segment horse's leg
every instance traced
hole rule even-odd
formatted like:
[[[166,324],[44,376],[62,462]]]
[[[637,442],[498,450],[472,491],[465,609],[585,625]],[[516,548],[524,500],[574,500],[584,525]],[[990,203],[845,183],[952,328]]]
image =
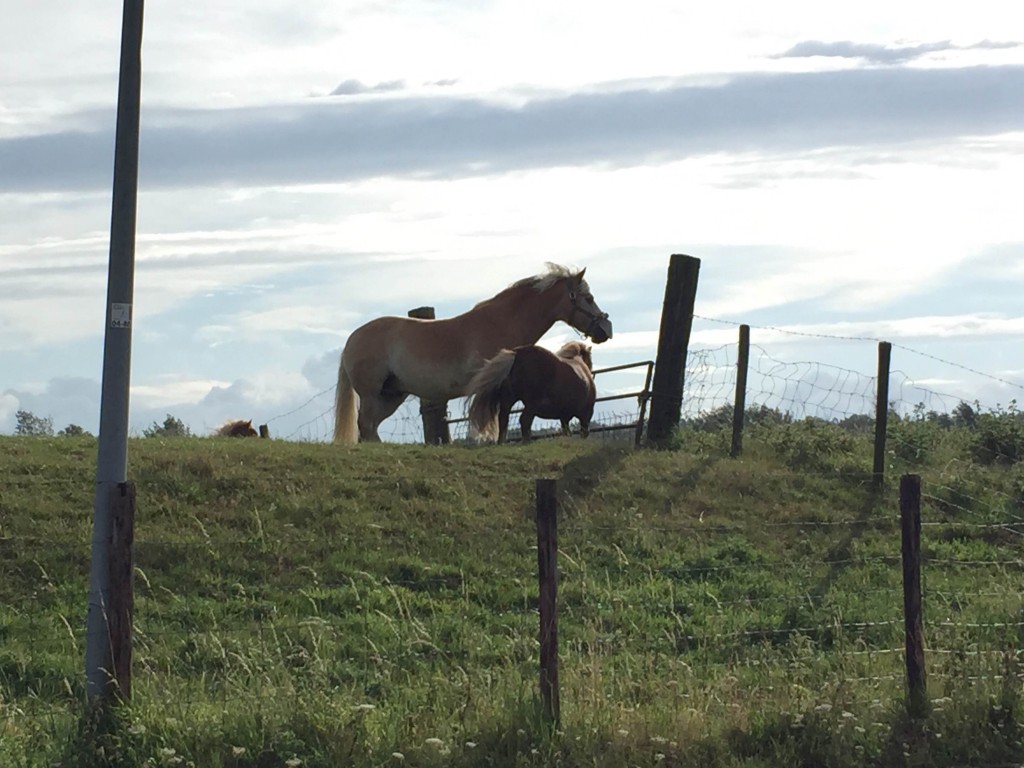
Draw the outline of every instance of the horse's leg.
[[[571,433],[570,430],[570,419],[561,419],[562,435],[565,437],[569,437]]]
[[[497,393],[498,403],[498,444],[507,442],[508,426],[512,408],[518,400],[507,381],[502,384],[500,391]]]
[[[360,441],[365,442],[380,442],[378,431],[379,425],[396,411],[408,396],[404,393],[379,393],[373,396],[361,397],[358,418]]]
[[[594,407],[594,402],[588,402],[582,413],[577,417],[580,423],[582,437],[584,438],[588,437],[590,429],[590,423],[593,417]]]
[[[507,442],[508,425],[510,416],[510,407],[503,401],[500,405],[498,415],[498,432],[497,443],[500,444]]]
[[[532,441],[532,424],[534,417],[534,413],[528,408],[524,407],[524,409],[520,416],[520,425],[522,437],[522,442],[526,443]]]

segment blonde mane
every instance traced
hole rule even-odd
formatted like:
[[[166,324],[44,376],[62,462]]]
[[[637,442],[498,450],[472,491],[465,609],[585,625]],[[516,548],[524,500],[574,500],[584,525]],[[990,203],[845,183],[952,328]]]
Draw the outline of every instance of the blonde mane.
[[[526,288],[530,288],[538,292],[543,292],[560,280],[571,278],[575,278],[579,271],[559,264],[547,262],[545,272],[517,280],[493,297],[477,303],[474,308],[480,307],[489,303],[506,297],[509,293]],[[578,289],[582,294],[590,291],[585,279],[581,279],[579,283]]]
[[[559,357],[565,359],[581,358],[589,370],[593,370],[592,358],[590,345],[581,341],[571,341],[564,344],[555,354]]]

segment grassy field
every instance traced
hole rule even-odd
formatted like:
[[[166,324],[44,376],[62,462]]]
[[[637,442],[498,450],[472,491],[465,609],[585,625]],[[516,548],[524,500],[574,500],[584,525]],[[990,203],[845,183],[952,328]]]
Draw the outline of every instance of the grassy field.
[[[84,636],[96,443],[90,438],[0,438],[0,766],[193,766],[197,768],[295,766],[1003,766],[1024,762],[1021,665],[1024,475],[1018,462],[984,461],[967,432],[920,422],[893,426],[888,484],[875,492],[863,470],[871,464],[869,439],[820,424],[779,425],[750,433],[743,458],[729,460],[723,433],[686,433],[672,451],[634,451],[576,438],[502,447],[339,446],[220,438],[136,439],[130,445],[130,477],[137,485],[134,698],[111,725],[82,720]],[[911,469],[923,475],[925,628],[931,714],[916,722],[905,715],[898,475]],[[561,723],[553,729],[539,716],[534,479],[559,479]]]

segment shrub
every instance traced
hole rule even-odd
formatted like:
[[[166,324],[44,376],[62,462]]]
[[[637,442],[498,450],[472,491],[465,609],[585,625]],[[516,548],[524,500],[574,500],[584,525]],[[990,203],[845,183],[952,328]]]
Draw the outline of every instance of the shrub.
[[[1012,465],[1024,458],[1024,415],[1019,411],[1015,399],[1004,409],[999,406],[987,413],[977,415],[974,437],[971,448],[975,460],[979,463],[987,465],[997,464]]]
[[[56,434],[59,436],[68,437],[92,436],[90,433],[80,426],[76,424],[70,424]]]
[[[169,414],[168,413],[162,426],[155,422],[152,426],[143,430],[144,437],[188,437],[192,434],[189,428],[179,419]]]
[[[803,421],[772,428],[766,432],[766,439],[769,445],[787,465],[794,469],[804,469],[814,471],[831,471],[848,462],[849,456],[855,453],[859,442],[853,434],[835,425],[819,419],[808,418]]]

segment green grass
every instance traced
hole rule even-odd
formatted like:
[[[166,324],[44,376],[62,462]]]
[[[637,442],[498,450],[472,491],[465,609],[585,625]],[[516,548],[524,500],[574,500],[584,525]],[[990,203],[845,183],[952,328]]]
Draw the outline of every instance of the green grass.
[[[393,445],[341,446],[216,438],[133,439],[129,475],[137,486],[134,678],[132,702],[105,721],[83,718],[84,620],[92,528],[95,440],[0,437],[0,766],[454,766],[924,766],[1001,765],[1024,760],[1021,729],[1021,527],[1008,526],[1024,515],[1020,465],[976,465],[969,442],[954,431],[893,449],[886,488],[876,493],[864,471],[871,463],[869,439],[802,423],[750,431],[742,459],[727,459],[728,435],[682,433],[675,450],[636,452],[573,439],[484,448]],[[902,599],[897,474],[911,469],[924,477],[925,618],[931,715],[917,722],[904,715]],[[536,530],[533,521],[534,479],[559,478],[559,616],[561,723],[553,730],[539,714]]]

